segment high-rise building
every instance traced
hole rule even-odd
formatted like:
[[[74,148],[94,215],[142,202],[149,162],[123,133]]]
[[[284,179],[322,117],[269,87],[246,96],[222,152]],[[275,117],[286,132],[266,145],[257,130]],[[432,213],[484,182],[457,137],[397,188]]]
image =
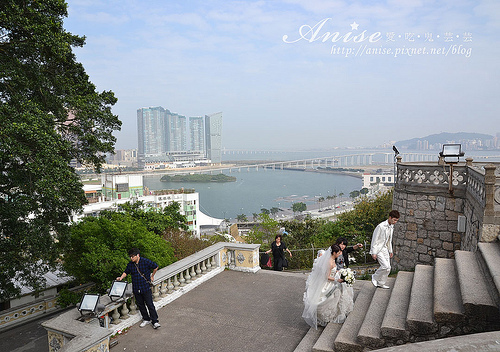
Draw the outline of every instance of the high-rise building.
[[[167,143],[167,139],[165,121],[165,117],[168,110],[165,110],[162,106],[155,107],[143,108],[137,110],[138,142],[138,161],[139,165],[143,165],[149,161],[160,161],[166,159]]]
[[[210,159],[212,163],[221,163],[222,159],[222,112],[218,112],[210,115],[205,115],[205,133],[206,155],[207,159]]]
[[[204,151],[204,122],[203,117],[190,117],[189,120],[190,147],[190,151],[196,151],[200,152]]]
[[[186,117],[175,113],[171,113],[168,111],[166,115],[167,126],[166,127],[168,144],[167,151],[170,152],[187,151],[187,133],[186,126],[187,124]]]

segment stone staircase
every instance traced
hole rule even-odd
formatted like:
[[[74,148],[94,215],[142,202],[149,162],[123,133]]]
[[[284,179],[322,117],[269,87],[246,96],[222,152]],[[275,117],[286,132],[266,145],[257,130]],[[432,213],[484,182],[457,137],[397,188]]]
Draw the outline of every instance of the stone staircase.
[[[354,309],[343,324],[330,323],[324,328],[311,328],[296,348],[294,352],[320,352],[328,351],[349,352],[373,350],[391,346],[488,331],[500,330],[500,263],[500,242],[480,243],[477,252],[455,251],[455,259],[436,258],[434,266],[424,265],[417,265],[414,272],[400,271],[395,279],[390,277],[388,283],[390,289],[375,288],[370,281],[360,282],[361,287],[355,300]]]

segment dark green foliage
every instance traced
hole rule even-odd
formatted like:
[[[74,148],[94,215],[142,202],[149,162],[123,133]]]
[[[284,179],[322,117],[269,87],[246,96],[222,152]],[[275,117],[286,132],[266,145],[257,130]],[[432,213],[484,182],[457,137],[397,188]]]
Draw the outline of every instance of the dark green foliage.
[[[124,204],[120,205],[121,211],[122,211],[128,214],[134,219],[142,222],[146,225],[148,230],[153,232],[160,236],[162,236],[166,229],[180,229],[185,231],[189,230],[186,224],[187,220],[185,216],[180,213],[180,204],[176,202],[171,203],[163,209],[150,209],[145,212],[145,206],[143,202],[139,201],[133,204],[128,202]],[[101,212],[101,216],[112,218],[118,213],[112,211]]]
[[[304,203],[302,202],[292,203],[292,210],[294,213],[297,212],[302,212],[306,210],[307,209],[307,205]]]
[[[136,208],[133,212],[108,212],[99,218],[91,217],[86,217],[79,223],[73,225],[61,243],[61,247],[64,254],[64,261],[63,266],[67,273],[75,277],[79,283],[95,282],[97,290],[101,292],[110,287],[111,282],[123,272],[129,260],[128,250],[135,247],[140,249],[142,256],[155,261],[161,268],[175,262],[171,245],[154,232],[154,226],[150,227],[146,216],[142,217],[138,216],[139,212]]]
[[[80,302],[81,298],[82,297],[84,293],[83,291],[79,292],[71,291],[69,289],[65,288],[60,291],[59,292],[57,296],[57,303],[59,307],[64,308],[68,307],[73,306]]]
[[[120,128],[121,122],[110,110],[117,100],[109,90],[98,94],[81,64],[76,61],[72,48],[83,46],[84,38],[66,32],[63,27],[63,18],[67,16],[67,4],[62,0],[29,1],[25,0],[3,0],[0,5],[0,266],[2,274],[0,278],[0,301],[20,292],[11,283],[14,277],[23,284],[38,289],[44,286],[42,274],[50,268],[58,256],[55,240],[66,225],[72,212],[79,210],[86,201],[79,178],[69,164],[72,159],[99,169],[104,159],[104,153],[113,151],[115,140],[111,132]]]
[[[279,231],[280,226],[278,222],[270,217],[268,213],[263,212],[257,216],[256,221],[258,222],[248,234],[247,238],[247,242],[252,243],[261,243],[262,245],[261,250],[265,251],[269,249],[271,244],[274,240]]]

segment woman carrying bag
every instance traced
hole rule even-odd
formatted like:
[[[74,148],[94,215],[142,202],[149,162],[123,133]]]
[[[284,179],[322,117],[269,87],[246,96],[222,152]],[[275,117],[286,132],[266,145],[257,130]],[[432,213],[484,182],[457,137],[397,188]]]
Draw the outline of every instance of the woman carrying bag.
[[[289,267],[284,253],[286,250],[292,258],[292,255],[290,251],[286,246],[286,245],[282,240],[282,236],[283,235],[279,234],[275,236],[275,241],[271,245],[271,249],[264,253],[269,254],[271,251],[273,255],[273,270],[278,271],[282,271],[284,267]]]

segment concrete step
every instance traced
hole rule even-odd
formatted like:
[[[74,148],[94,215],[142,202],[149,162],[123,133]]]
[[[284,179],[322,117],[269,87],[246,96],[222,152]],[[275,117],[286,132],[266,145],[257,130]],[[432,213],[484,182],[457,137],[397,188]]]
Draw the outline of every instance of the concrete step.
[[[312,348],[312,352],[329,352],[333,351],[334,342],[343,324],[329,323],[324,329],[323,331]],[[356,281],[354,285],[354,296],[353,298],[355,302],[362,288],[366,284],[369,282],[360,281]]]
[[[323,331],[323,327],[318,327],[318,329],[311,327],[301,341],[297,346],[294,351],[295,352],[311,352],[314,345],[317,340]]]
[[[434,275],[434,317],[437,323],[453,323],[465,321],[465,313],[462,301],[455,263],[455,259],[435,258]]]
[[[498,315],[498,309],[495,304],[488,291],[488,285],[486,280],[480,269],[480,265],[474,252],[464,251],[457,250],[455,253],[455,260],[463,304],[466,315],[478,319],[495,320]]]
[[[400,271],[397,276],[381,326],[381,334],[382,336],[394,339],[400,339],[406,342],[409,336],[409,332],[406,329],[406,320],[410,298],[414,273],[412,272]]]
[[[312,348],[312,352],[333,352],[334,342],[343,324],[333,323],[328,323]]]
[[[379,288],[375,292],[367,312],[364,320],[358,333],[357,340],[360,344],[374,349],[383,347],[385,345],[385,341],[380,331],[385,312],[389,302],[396,278],[388,278],[387,283],[386,283],[391,289],[383,289]]]
[[[419,264],[415,266],[415,271],[413,279],[412,287],[406,322],[408,330],[413,334],[421,336],[431,334],[437,332],[438,326],[434,318],[433,304],[434,269],[432,266]]]
[[[376,289],[370,282],[366,282],[359,294],[355,302],[353,310],[349,315],[343,324],[334,342],[334,350],[337,352],[362,352],[364,347],[357,342],[357,336]]]
[[[487,271],[488,271],[487,276],[492,282],[491,288],[495,290],[493,293],[496,298],[496,302],[498,306],[500,291],[500,242],[494,242],[490,243],[480,242],[478,246],[479,251],[484,261]]]

